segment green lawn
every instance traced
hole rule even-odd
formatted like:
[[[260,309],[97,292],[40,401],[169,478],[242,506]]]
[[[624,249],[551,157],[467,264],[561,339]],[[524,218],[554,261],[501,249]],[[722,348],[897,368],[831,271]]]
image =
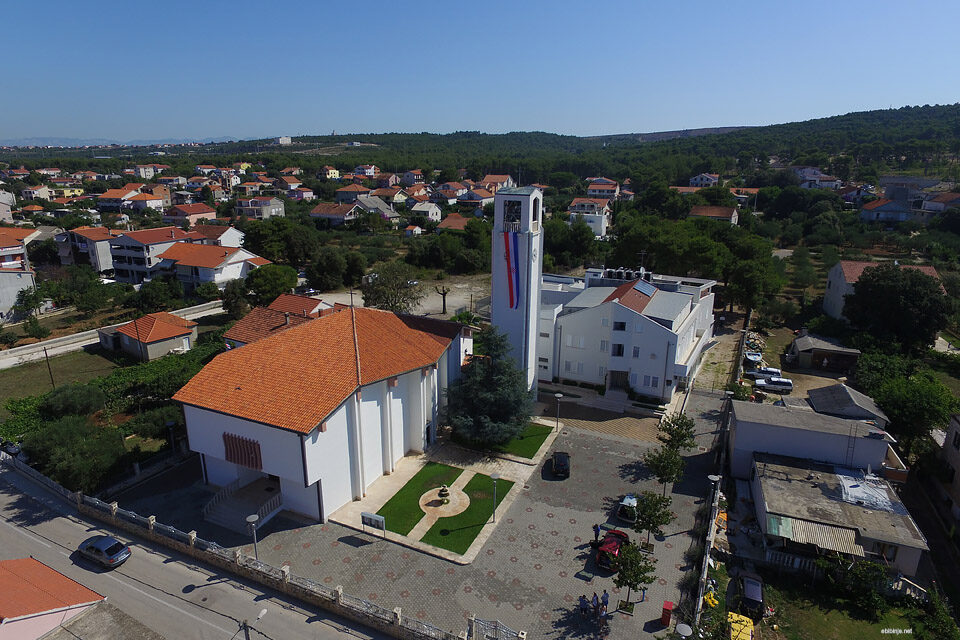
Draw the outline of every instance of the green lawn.
[[[89,351],[83,350],[49,358],[53,379],[57,386],[78,382],[86,382],[95,378],[106,375],[119,366],[115,361],[106,357],[97,347]],[[17,398],[45,393],[53,389],[46,362],[42,359],[0,371],[0,419],[8,417],[7,413],[2,407],[4,401],[10,398]]]
[[[421,495],[429,490],[445,484],[449,486],[464,470],[433,462],[429,462],[400,489],[377,513],[385,518],[386,529],[402,535],[407,535],[422,518],[426,514],[420,509],[419,502]]]
[[[533,423],[528,423],[526,429],[517,437],[500,446],[495,448],[495,450],[529,459],[533,458],[537,453],[543,443],[550,434],[554,427]]]
[[[856,618],[845,608],[839,608],[837,603],[825,597],[818,597],[818,588],[809,586],[809,579],[796,584],[787,584],[787,576],[771,585],[765,574],[765,600],[776,609],[774,621],[779,625],[781,634],[773,636],[794,640],[854,640],[862,638],[882,638],[881,629],[909,629],[915,626],[905,610],[891,608],[876,622]]]
[[[476,473],[463,489],[470,499],[470,506],[463,512],[455,516],[439,519],[423,537],[422,542],[460,554],[464,554],[486,523],[491,520],[493,511],[493,480],[488,476]],[[515,483],[501,479],[497,483],[497,506],[501,503]]]

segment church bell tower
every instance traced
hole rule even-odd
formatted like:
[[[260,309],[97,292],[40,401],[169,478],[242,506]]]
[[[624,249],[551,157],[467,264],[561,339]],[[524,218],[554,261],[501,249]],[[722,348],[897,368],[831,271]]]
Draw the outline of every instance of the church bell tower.
[[[492,279],[491,308],[492,324],[509,339],[511,356],[526,376],[528,390],[533,389],[537,380],[536,359],[542,266],[543,235],[542,230],[542,192],[534,187],[499,189],[495,196],[495,213],[492,243]]]

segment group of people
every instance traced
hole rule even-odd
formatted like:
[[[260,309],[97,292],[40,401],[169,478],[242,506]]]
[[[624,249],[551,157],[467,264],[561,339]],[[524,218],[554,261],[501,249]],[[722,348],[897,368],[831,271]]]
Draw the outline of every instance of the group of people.
[[[590,610],[592,606],[593,618],[598,621],[604,622],[608,615],[609,595],[605,589],[600,597],[595,591],[593,594],[592,599],[588,600],[585,594],[579,597],[579,604],[581,620],[586,620],[590,615]]]

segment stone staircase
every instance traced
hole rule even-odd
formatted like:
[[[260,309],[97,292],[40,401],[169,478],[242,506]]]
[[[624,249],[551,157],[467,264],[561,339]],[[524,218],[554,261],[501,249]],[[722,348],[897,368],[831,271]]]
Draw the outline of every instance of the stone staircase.
[[[256,527],[261,527],[282,508],[282,496],[279,483],[268,478],[261,478],[245,486],[237,488],[225,496],[219,496],[210,502],[204,510],[204,520],[241,534],[249,534],[246,518],[252,514],[260,516]]]

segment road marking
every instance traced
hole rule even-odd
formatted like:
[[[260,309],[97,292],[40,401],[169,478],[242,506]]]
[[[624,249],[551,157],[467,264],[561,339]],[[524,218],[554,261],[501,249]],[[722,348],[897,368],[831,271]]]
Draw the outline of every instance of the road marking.
[[[231,632],[210,622],[192,614],[185,610],[139,589],[123,581],[111,574],[102,574],[103,576],[111,579],[121,584],[125,589],[129,589],[134,591],[155,601],[165,605],[187,616],[212,627],[225,634],[229,634]]]
[[[15,531],[27,537],[36,543],[48,548],[51,548],[51,545],[45,542],[39,538],[29,533],[21,527],[13,525],[8,522],[5,517],[2,521],[3,523]]]

